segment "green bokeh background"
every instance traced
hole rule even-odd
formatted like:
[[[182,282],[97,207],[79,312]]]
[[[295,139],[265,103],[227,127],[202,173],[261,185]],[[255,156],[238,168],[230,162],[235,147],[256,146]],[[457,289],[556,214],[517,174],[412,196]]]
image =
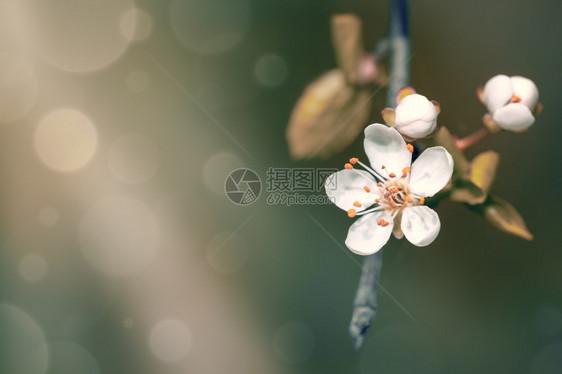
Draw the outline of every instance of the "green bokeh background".
[[[208,55],[189,49],[178,40],[170,23],[170,1],[135,1],[136,5],[152,15],[153,31],[146,40],[131,44],[122,57],[102,70],[84,74],[66,73],[30,55],[39,86],[38,100],[28,114],[17,122],[0,126],[0,303],[16,306],[34,318],[49,342],[71,341],[83,347],[94,357],[101,373],[363,373],[562,373],[562,336],[561,165],[558,149],[562,134],[560,100],[562,53],[560,48],[562,1],[411,1],[412,85],[421,93],[442,103],[439,123],[462,137],[477,129],[484,111],[473,90],[495,74],[523,75],[536,81],[545,110],[527,134],[502,133],[488,138],[468,151],[469,157],[493,148],[503,157],[493,192],[513,203],[526,220],[536,239],[530,243],[498,232],[465,207],[445,201],[437,208],[443,227],[434,244],[423,249],[392,239],[385,251],[380,283],[413,315],[413,321],[386,294],[379,294],[379,312],[360,352],[354,352],[346,332],[360,269],[317,225],[312,216],[342,244],[351,221],[335,206],[269,206],[264,193],[255,204],[239,208],[218,192],[231,167],[220,158],[210,168],[208,161],[220,152],[265,178],[268,167],[340,167],[350,156],[363,155],[362,139],[329,160],[294,162],[290,158],[284,132],[292,108],[307,83],[335,65],[329,30],[330,15],[345,12],[357,14],[363,20],[365,45],[372,46],[386,29],[388,1],[264,1],[233,2],[250,11],[244,39],[223,53]],[[147,269],[130,277],[113,278],[97,271],[82,257],[78,235],[80,220],[91,205],[101,197],[114,194],[134,196],[155,211],[163,228],[162,250]],[[38,122],[48,111],[65,105],[88,113],[96,124],[100,142],[92,163],[75,173],[57,173],[40,162],[33,147],[33,135]],[[134,131],[148,136],[160,149],[159,172],[147,183],[132,186],[116,181],[108,170],[107,151],[115,137]],[[153,324],[166,317],[181,320],[193,331],[190,350],[183,360],[169,365],[151,354],[148,338]],[[242,249],[246,264],[236,273],[224,274],[205,263],[208,245],[218,233],[237,231],[238,236],[219,253],[228,264]],[[279,55],[287,65],[286,79],[275,88],[260,85],[254,69],[261,55]],[[21,258],[30,253],[41,253],[49,266],[44,280],[29,283],[17,273]],[[254,157],[249,157],[154,63],[156,58]],[[142,69],[151,81],[146,91],[134,93],[127,88],[127,75]],[[275,348],[275,335],[286,323],[298,323],[302,331],[290,336],[280,354]],[[55,206],[61,215],[54,227],[40,226],[36,215],[45,206]],[[212,30],[230,15],[219,11],[216,18],[202,19],[195,30]],[[379,113],[385,100],[383,91],[376,96],[372,122],[381,121]],[[200,6],[221,8],[226,1],[200,1]],[[0,331],[0,343],[7,348],[12,340]],[[285,362],[283,354],[303,359],[297,363]],[[171,299],[154,313],[154,308],[173,293]],[[196,22],[186,14],[176,14],[187,22]],[[126,319],[134,322],[131,328],[123,327]],[[196,270],[195,275],[174,292]]]

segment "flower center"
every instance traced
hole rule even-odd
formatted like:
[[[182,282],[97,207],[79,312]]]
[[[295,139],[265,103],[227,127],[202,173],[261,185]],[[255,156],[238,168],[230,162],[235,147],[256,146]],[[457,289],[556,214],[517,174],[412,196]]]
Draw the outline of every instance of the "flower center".
[[[384,211],[388,214],[383,218],[379,219],[377,223],[381,226],[387,226],[390,220],[392,220],[408,206],[424,205],[425,197],[416,195],[409,189],[408,185],[410,177],[409,174],[411,170],[409,166],[403,167],[401,176],[391,172],[389,173],[384,165],[381,167],[384,173],[379,173],[358,160],[357,158],[352,158],[345,166],[346,169],[355,170],[353,165],[358,164],[374,176],[377,181],[376,186],[366,185],[363,188],[365,193],[373,196],[376,205],[372,208],[359,212],[352,208],[348,210],[348,216],[353,217],[379,211]],[[353,205],[358,208],[363,205],[358,201],[354,201]],[[407,145],[410,151],[411,145]]]

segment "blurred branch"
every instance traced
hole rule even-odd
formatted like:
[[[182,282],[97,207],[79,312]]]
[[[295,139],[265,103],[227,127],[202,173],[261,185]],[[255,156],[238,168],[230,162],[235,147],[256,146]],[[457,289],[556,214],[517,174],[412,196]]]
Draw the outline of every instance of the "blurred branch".
[[[366,257],[363,264],[362,271],[355,297],[353,307],[353,316],[349,328],[349,333],[352,337],[354,348],[359,349],[363,343],[364,337],[374,318],[377,307],[377,282],[382,264],[382,257],[383,249],[374,254]]]
[[[390,55],[390,81],[387,93],[387,107],[393,107],[397,105],[396,98],[401,88],[409,85],[409,60],[410,48],[409,44],[408,0],[391,0],[388,31],[384,42],[375,48],[384,51],[387,42]],[[364,337],[374,318],[376,310],[377,281],[382,263],[382,250],[365,258],[357,291],[354,300],[352,317],[349,328],[349,332],[355,349],[359,349],[363,343]]]

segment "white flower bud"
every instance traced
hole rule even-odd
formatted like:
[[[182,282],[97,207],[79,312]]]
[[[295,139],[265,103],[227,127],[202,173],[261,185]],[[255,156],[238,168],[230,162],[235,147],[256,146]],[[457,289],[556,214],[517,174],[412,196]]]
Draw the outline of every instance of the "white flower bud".
[[[412,94],[405,97],[401,100],[396,108],[395,117],[395,127],[402,134],[414,139],[422,138],[432,133],[436,127],[437,111],[434,104],[424,96],[417,94]]]
[[[482,98],[484,103],[487,107],[493,119],[502,129],[512,131],[521,131],[526,129],[532,125],[535,119],[533,113],[538,102],[539,94],[538,89],[532,81],[526,78],[518,76],[509,77],[505,75],[497,75],[489,80],[484,87]]]

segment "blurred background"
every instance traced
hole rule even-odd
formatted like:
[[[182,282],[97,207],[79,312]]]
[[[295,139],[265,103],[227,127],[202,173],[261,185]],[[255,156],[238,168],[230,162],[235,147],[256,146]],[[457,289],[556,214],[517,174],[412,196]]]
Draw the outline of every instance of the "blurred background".
[[[562,373],[562,215],[559,140],[562,135],[560,104],[562,53],[560,48],[562,1],[411,1],[412,85],[421,93],[442,103],[439,122],[461,137],[477,130],[484,110],[473,91],[495,74],[523,75],[536,81],[545,110],[527,134],[501,133],[469,149],[469,157],[491,148],[501,153],[500,172],[492,191],[514,204],[536,237],[531,243],[500,233],[462,205],[445,202],[437,208],[442,222],[441,234],[431,246],[421,249],[393,239],[385,250],[381,282],[414,318],[410,318],[389,296],[380,293],[378,314],[361,351],[353,352],[347,329],[360,269],[326,232],[342,245],[351,221],[333,205],[271,206],[264,191],[254,204],[238,207],[225,197],[224,182],[231,170],[247,166],[265,180],[268,168],[340,168],[349,157],[363,154],[361,136],[350,148],[329,160],[296,162],[290,159],[284,131],[292,108],[307,83],[335,65],[330,36],[330,16],[339,13],[355,13],[363,20],[365,46],[370,49],[386,30],[388,1],[376,0],[278,1],[252,0],[121,0],[117,1],[2,0],[0,8],[0,372],[13,374],[182,373],[510,373]],[[371,122],[379,121],[385,99],[384,90],[377,94]]]

